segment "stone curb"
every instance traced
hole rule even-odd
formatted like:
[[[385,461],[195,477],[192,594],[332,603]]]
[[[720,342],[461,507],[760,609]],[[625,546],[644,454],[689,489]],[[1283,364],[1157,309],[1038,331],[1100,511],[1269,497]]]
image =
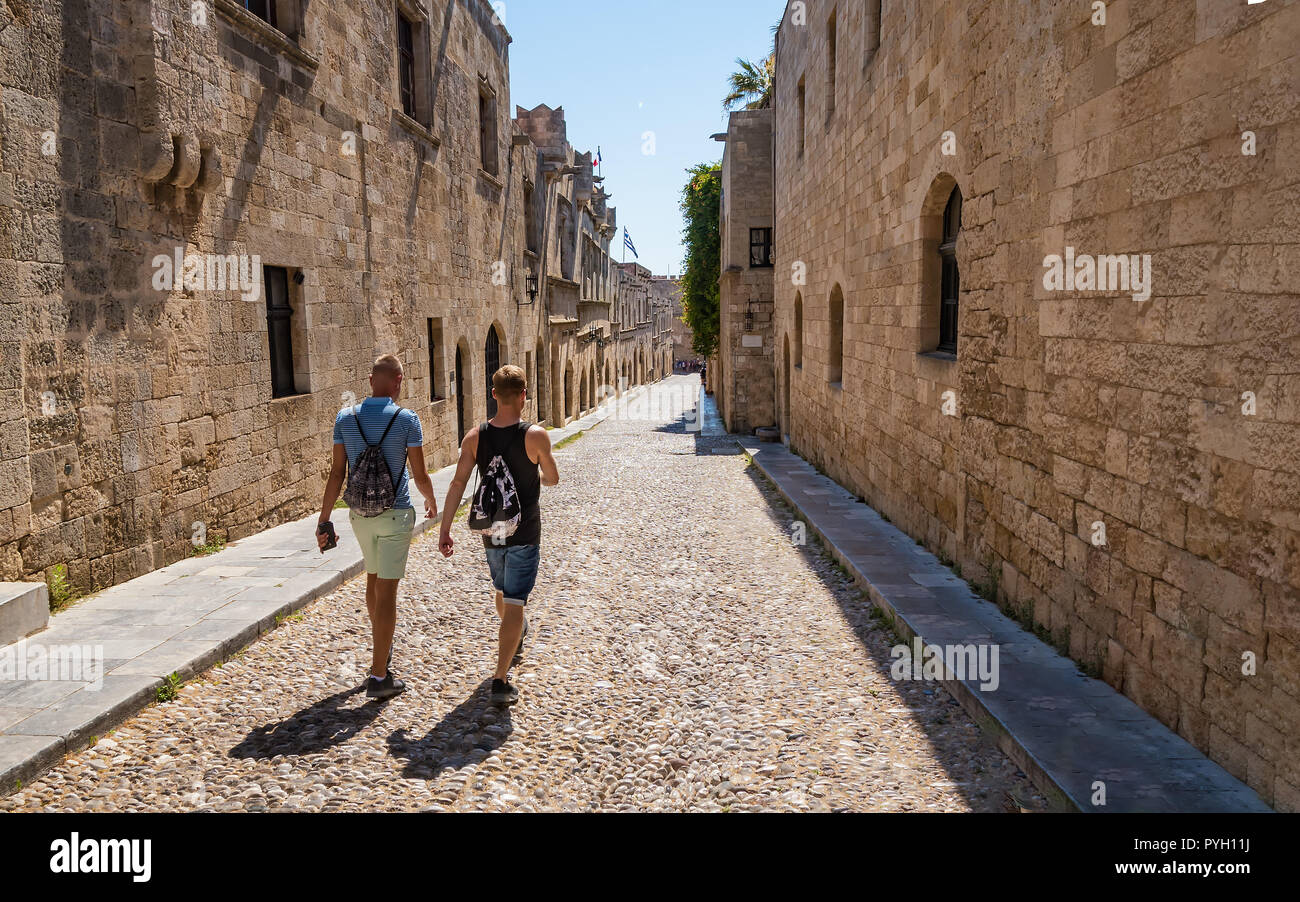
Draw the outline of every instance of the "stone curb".
[[[149,663],[135,664],[170,645],[189,643],[181,658],[166,658],[165,674],[175,673],[184,681],[232,658],[286,618],[365,571],[364,563],[356,543],[341,544],[334,550],[352,558],[327,558],[319,570],[304,570],[300,576],[280,578],[296,580],[293,587],[253,585],[218,603],[207,615],[159,642],[157,646],[119,663],[104,676],[105,684],[113,680],[113,690],[87,693],[83,686],[0,730],[0,797],[10,794],[58,764],[67,755],[85,748],[92,737],[104,734],[147,707],[164,684],[163,676],[128,671],[149,668]],[[307,536],[313,548],[316,513],[231,543],[225,550],[208,558],[183,560],[117,586],[68,610],[83,618],[88,611],[111,611],[136,599],[158,594],[170,573],[181,577],[212,566],[239,570],[241,561],[267,560],[264,569],[274,569],[276,560],[258,553]],[[614,408],[648,390],[638,385],[565,426],[548,430],[554,444],[599,425],[613,414]],[[438,525],[422,515],[423,498],[413,484],[409,489],[417,514],[415,531],[418,535]],[[454,474],[454,463],[430,475],[436,493],[443,498]],[[47,628],[51,631],[69,621],[65,615],[54,615]],[[340,539],[351,538],[350,525],[338,523]],[[251,566],[248,575],[256,574],[257,564]],[[40,632],[25,641],[39,641]],[[0,694],[0,710],[6,703]]]
[[[951,616],[937,617],[892,586],[871,578],[852,552],[830,537],[828,515],[810,511],[811,503],[796,499],[791,477],[774,471],[773,462],[779,458],[819,487],[820,494],[839,493],[841,503],[879,534],[888,535],[888,554],[898,554],[908,570],[929,571],[954,597],[962,594],[948,568],[846,490],[781,445],[763,444],[747,436],[735,438],[757,467],[831,555],[862,587],[873,604],[892,618],[895,630],[907,643],[918,637],[926,647],[946,644],[935,637],[938,622],[969,639],[990,638],[990,628],[1013,639],[1001,662],[1005,673],[1007,660],[1024,676],[1045,675],[1057,681],[1055,686],[1018,686],[1024,705],[979,690],[977,679],[959,679],[948,673],[939,681],[1009,758],[1026,773],[1057,810],[1088,812],[1155,811],[1268,813],[1272,811],[1251,789],[1107,684],[1078,674],[1076,665],[961,584],[964,594],[988,611],[974,608],[979,619],[961,623],[960,603],[950,603]],[[1100,775],[1106,777],[1109,804],[1100,808],[1091,804],[1091,782]],[[1078,675],[1077,688],[1061,690],[1063,674]],[[1109,724],[1104,714],[1116,715]]]

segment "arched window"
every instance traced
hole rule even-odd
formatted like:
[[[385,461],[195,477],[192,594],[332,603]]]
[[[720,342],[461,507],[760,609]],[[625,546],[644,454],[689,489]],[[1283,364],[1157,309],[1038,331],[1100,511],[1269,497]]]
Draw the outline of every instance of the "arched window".
[[[957,240],[961,222],[962,197],[959,188],[954,186],[944,211],[942,237],[938,250],[941,262],[940,322],[938,350],[956,354],[957,348],[960,277],[956,254]]]
[[[829,305],[829,326],[827,368],[827,380],[833,384],[842,383],[843,363],[844,304],[841,288],[837,283],[832,290]]]
[[[803,332],[803,307],[801,293],[797,293],[795,298],[794,315],[794,336],[792,363],[795,368],[802,368]]]
[[[497,409],[497,403],[492,394],[493,388],[493,376],[501,365],[501,346],[500,335],[495,325],[489,327],[487,338],[485,342],[485,367],[487,410],[487,418],[490,419],[496,415]]]

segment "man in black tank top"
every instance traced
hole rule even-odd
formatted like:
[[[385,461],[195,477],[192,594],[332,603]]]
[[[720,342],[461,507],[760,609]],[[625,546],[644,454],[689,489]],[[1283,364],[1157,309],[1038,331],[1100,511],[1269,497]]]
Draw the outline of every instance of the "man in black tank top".
[[[519,692],[507,681],[509,667],[521,659],[527,624],[523,611],[536,580],[540,549],[540,487],[558,485],[559,475],[546,428],[521,421],[527,399],[526,376],[520,368],[507,364],[493,375],[493,395],[499,408],[495,417],[470,431],[462,442],[457,468],[449,488],[441,522],[439,549],[448,558],[455,552],[450,529],[474,467],[479,465],[481,477],[485,465],[499,454],[508,469],[519,497],[520,519],[515,532],[508,537],[484,536],[485,551],[495,589],[495,604],[501,620],[497,661],[492,687],[492,702],[505,705],[516,701]]]

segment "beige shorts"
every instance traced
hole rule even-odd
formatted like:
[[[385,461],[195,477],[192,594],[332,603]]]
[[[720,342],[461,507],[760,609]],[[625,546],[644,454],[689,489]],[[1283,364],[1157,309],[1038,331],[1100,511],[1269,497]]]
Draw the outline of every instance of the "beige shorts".
[[[400,579],[404,577],[415,523],[415,508],[390,509],[375,517],[362,517],[354,513],[349,515],[354,534],[361,548],[367,573],[376,575],[382,579]]]

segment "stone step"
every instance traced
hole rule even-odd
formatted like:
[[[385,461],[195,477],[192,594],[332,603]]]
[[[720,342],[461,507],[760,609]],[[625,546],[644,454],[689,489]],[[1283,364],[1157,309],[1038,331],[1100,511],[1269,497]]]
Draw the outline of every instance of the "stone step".
[[[10,644],[45,629],[49,618],[49,598],[46,584],[38,582],[0,582],[0,647]]]

